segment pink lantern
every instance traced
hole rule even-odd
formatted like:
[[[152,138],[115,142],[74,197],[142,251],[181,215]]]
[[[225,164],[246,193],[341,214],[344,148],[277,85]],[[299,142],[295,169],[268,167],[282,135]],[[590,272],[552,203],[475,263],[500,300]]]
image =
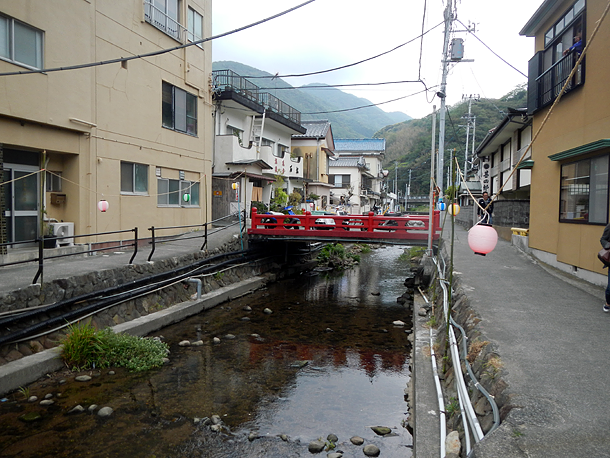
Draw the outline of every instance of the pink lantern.
[[[105,212],[108,210],[109,206],[108,202],[105,200],[100,200],[97,205],[100,212]]]
[[[498,237],[496,230],[490,225],[482,224],[478,224],[471,228],[468,233],[468,242],[469,246],[474,252],[476,254],[484,256],[492,251],[495,247],[497,243]]]

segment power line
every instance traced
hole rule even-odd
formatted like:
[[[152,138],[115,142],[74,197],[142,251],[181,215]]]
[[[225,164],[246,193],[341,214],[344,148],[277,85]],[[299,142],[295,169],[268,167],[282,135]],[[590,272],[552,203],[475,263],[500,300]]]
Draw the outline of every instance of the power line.
[[[528,76],[512,65],[494,51],[485,43],[473,32],[467,27],[458,19],[456,20],[470,33],[489,50],[493,54],[501,60],[510,67],[519,73],[526,78],[528,78]]]
[[[421,83],[421,80],[404,80],[402,81],[379,82],[377,83],[359,83],[337,84],[330,85],[330,84],[311,85],[298,87],[291,86],[281,87],[259,87],[260,90],[283,90],[306,89],[331,89],[341,87],[373,86],[377,86],[394,84],[413,83]],[[267,77],[271,79],[271,76]]]
[[[248,25],[220,34],[174,47],[143,54],[128,57],[124,57],[108,60],[70,66],[44,69],[0,73],[0,76],[9,76],[30,74],[39,73],[47,73],[72,70],[87,68],[106,65],[116,63],[156,56],[197,45],[220,38],[248,29],[284,15],[315,1],[316,0],[308,0],[303,3],[289,9]]]
[[[445,22],[440,22],[440,23],[429,29],[427,31],[416,37],[389,50],[374,56],[364,59],[360,61],[329,69],[306,73],[296,74],[280,75],[276,75],[272,78],[279,78],[302,77],[316,75],[335,71],[351,67],[377,58],[392,52],[422,37],[426,34],[430,32],[438,27]],[[267,76],[244,76],[244,78],[255,79],[268,78]]]
[[[320,112],[301,112],[302,115],[313,115],[334,113],[352,111],[365,108],[378,106],[404,99],[426,92],[430,89],[428,88],[424,89],[424,90],[405,96],[397,98],[383,102],[356,107],[347,109],[336,110]]]

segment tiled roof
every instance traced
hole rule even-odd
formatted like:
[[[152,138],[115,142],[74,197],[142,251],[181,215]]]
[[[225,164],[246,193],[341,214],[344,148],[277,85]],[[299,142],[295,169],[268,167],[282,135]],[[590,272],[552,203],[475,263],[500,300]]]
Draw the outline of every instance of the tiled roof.
[[[363,139],[334,139],[336,153],[337,152],[347,151],[366,152],[364,151],[373,152],[385,152],[385,139],[367,138]]]
[[[326,120],[316,120],[314,121],[302,121],[301,123],[302,127],[306,128],[307,132],[304,134],[298,134],[291,137],[295,138],[323,138],[326,136],[331,125],[330,121]]]
[[[329,167],[358,167],[358,162],[359,164],[360,159],[356,157],[352,157],[346,158],[339,157],[338,159],[333,161],[329,161]]]

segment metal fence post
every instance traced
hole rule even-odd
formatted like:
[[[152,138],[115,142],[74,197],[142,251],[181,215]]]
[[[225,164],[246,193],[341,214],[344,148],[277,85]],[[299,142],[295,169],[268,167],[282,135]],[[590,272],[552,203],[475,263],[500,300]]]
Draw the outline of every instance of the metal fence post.
[[[136,226],[133,230],[135,234],[134,239],[134,252],[129,262],[130,266],[133,262],[133,261],[137,254],[138,250],[138,229]]]
[[[152,239],[151,243],[152,245],[152,249],[147,259],[148,262],[150,262],[156,247],[155,231],[155,227],[153,226],[147,229],[151,231]]]

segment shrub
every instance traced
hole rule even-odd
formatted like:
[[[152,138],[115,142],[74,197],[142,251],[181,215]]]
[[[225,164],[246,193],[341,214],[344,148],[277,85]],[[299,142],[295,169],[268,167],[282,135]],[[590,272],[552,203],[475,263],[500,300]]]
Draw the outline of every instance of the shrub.
[[[63,348],[62,357],[65,363],[73,370],[80,370],[113,366],[118,367],[124,367],[131,371],[143,371],[161,366],[169,351],[167,344],[155,339],[138,337],[125,334],[116,334],[109,328],[102,331],[96,331],[94,327],[88,324],[70,325],[68,334],[62,341]]]

